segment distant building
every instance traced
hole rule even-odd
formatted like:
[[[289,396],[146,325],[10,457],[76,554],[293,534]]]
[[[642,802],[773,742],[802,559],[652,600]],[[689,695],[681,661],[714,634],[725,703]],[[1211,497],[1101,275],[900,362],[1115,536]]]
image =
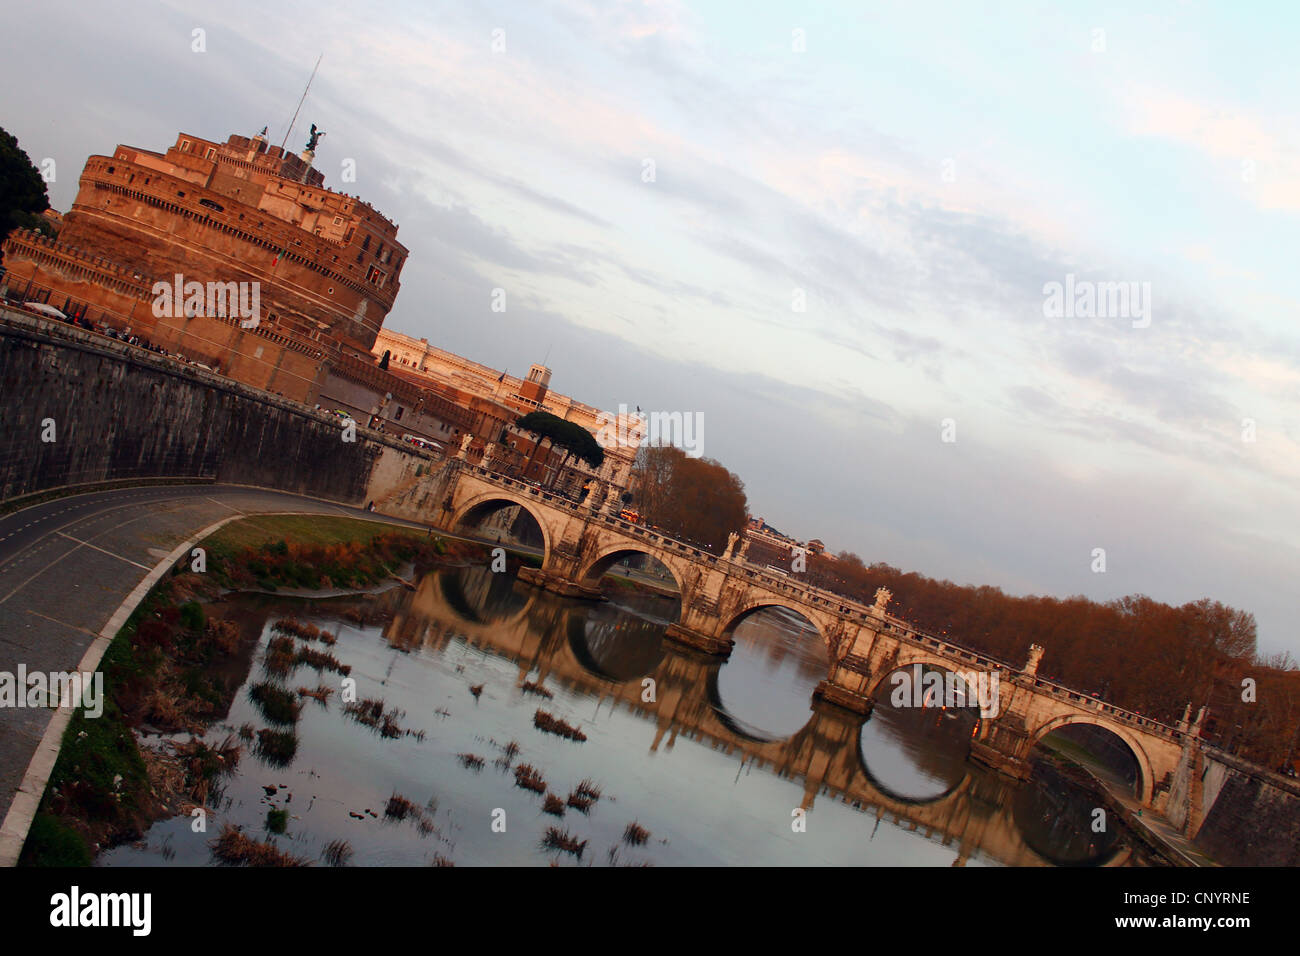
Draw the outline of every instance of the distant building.
[[[373,350],[376,357],[389,353],[389,370],[402,378],[434,388],[454,402],[472,410],[475,421],[472,430],[485,443],[495,443],[494,453],[522,464],[532,440],[513,426],[518,418],[532,411],[543,411],[581,425],[603,441],[607,463],[601,470],[602,475],[621,488],[626,486],[641,436],[638,420],[631,416],[621,419],[562,394],[550,391],[551,369],[534,363],[523,379],[433,346],[425,339],[416,339],[385,328],[378,336]],[[500,437],[506,433],[504,447]],[[585,469],[575,466],[576,473]]]

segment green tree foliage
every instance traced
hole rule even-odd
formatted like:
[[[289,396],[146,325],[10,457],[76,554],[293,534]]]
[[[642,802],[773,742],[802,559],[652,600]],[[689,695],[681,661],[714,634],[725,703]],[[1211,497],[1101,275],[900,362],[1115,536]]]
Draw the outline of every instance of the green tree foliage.
[[[604,460],[605,452],[590,431],[578,424],[540,410],[523,416],[517,420],[516,426],[537,435],[540,439],[549,439],[552,445],[564,448],[566,464],[570,456],[580,459],[593,468],[599,468]]]
[[[748,507],[743,482],[720,463],[711,459],[690,457],[676,447],[647,447],[639,450],[633,476],[633,505],[648,523],[658,527],[668,534],[722,551],[730,533],[744,531]]]
[[[42,214],[49,206],[46,184],[30,158],[20,147],[16,137],[0,128],[0,237],[6,236],[14,229],[20,227],[39,230],[48,234],[53,230]]]

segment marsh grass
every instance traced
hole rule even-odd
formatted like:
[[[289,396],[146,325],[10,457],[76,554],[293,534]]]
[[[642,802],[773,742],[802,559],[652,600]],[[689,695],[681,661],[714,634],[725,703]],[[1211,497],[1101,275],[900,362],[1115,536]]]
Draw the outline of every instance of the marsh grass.
[[[563,720],[538,708],[534,716],[534,725],[540,730],[580,742],[586,741],[588,737],[578,728],[570,725]]]
[[[575,855],[580,859],[588,841],[584,840],[580,841],[567,830],[563,830],[555,826],[549,826],[541,842],[542,848],[564,851]]]
[[[456,756],[465,768],[479,771],[485,766],[485,759],[471,753],[461,753]]]
[[[327,865],[338,867],[347,865],[353,855],[353,850],[349,842],[345,840],[334,840],[327,844],[322,853],[322,858]]]
[[[259,841],[245,835],[240,828],[227,823],[223,827],[219,837],[209,844],[213,854],[219,861],[228,865],[239,865],[265,867],[295,867],[308,865],[305,861],[281,850],[269,841]]]
[[[257,743],[255,752],[268,763],[277,767],[286,767],[291,763],[295,755],[298,742],[296,735],[292,732],[267,729],[257,731]]]
[[[623,839],[630,845],[637,846],[644,845],[648,840],[651,834],[648,830],[640,826],[638,822],[634,820],[627,825],[624,832]]]
[[[521,686],[522,693],[527,694],[534,694],[547,699],[552,699],[553,695],[549,690],[537,683],[526,681]]]
[[[248,692],[249,698],[257,705],[263,716],[268,722],[281,725],[290,725],[296,723],[300,714],[301,706],[293,694],[276,684],[269,682],[262,682],[251,686]]]
[[[408,799],[395,792],[388,799],[385,809],[385,816],[399,820],[405,820],[408,816],[420,814],[420,808]]]
[[[404,730],[397,721],[406,714],[402,710],[395,708],[391,710],[386,709],[385,702],[381,699],[366,698],[359,701],[347,703],[344,708],[345,714],[355,721],[377,732],[384,738],[399,738],[407,734],[423,740],[423,731],[415,732]]]
[[[300,697],[315,699],[322,706],[326,705],[329,698],[333,692],[333,688],[322,685],[318,685],[315,690],[304,687],[299,687],[297,692]]]
[[[540,772],[528,764],[521,764],[514,769],[516,785],[522,788],[531,790],[540,794],[544,794],[548,788]]]

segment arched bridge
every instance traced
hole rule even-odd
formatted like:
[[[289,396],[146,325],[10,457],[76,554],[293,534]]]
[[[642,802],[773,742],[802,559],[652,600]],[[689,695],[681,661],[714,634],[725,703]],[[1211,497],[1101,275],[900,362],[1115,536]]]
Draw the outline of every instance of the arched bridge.
[[[816,627],[830,652],[830,671],[818,687],[818,695],[829,702],[865,715],[879,695],[890,693],[889,675],[912,664],[962,675],[996,689],[996,706],[981,718],[971,752],[977,760],[1016,777],[1027,774],[1027,755],[1044,736],[1068,724],[1091,724],[1112,732],[1130,748],[1140,768],[1139,795],[1145,805],[1163,811],[1171,781],[1197,730],[1184,718],[1177,729],[1083,694],[1036,675],[1041,648],[1031,647],[1027,664],[1018,666],[973,652],[915,628],[887,612],[889,593],[881,589],[873,606],[757,568],[730,552],[719,555],[619,518],[616,494],[592,495],[584,504],[463,461],[450,461],[442,478],[446,491],[432,523],[453,532],[499,509],[516,505],[530,513],[541,530],[544,552],[541,568],[523,568],[521,578],[553,592],[570,597],[600,597],[599,579],[614,563],[631,554],[646,554],[661,562],[675,578],[682,598],[679,622],[668,630],[671,639],[710,653],[728,654],[736,624],[759,609],[779,606],[799,614]]]

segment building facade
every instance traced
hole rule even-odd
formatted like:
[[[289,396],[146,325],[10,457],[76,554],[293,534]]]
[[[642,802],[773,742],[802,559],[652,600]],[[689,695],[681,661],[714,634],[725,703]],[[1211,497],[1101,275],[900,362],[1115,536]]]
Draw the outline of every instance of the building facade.
[[[619,417],[550,389],[552,371],[544,365],[533,364],[525,377],[514,376],[431,345],[426,338],[417,339],[385,328],[379,333],[373,351],[378,358],[388,353],[390,372],[437,389],[476,413],[475,433],[495,445],[494,453],[522,460],[531,449],[531,439],[512,425],[520,416],[541,410],[578,424],[593,433],[606,452],[606,465],[600,470],[601,476],[619,487],[626,488],[641,437],[640,422],[632,416]],[[574,476],[581,475],[584,469],[574,464]]]

